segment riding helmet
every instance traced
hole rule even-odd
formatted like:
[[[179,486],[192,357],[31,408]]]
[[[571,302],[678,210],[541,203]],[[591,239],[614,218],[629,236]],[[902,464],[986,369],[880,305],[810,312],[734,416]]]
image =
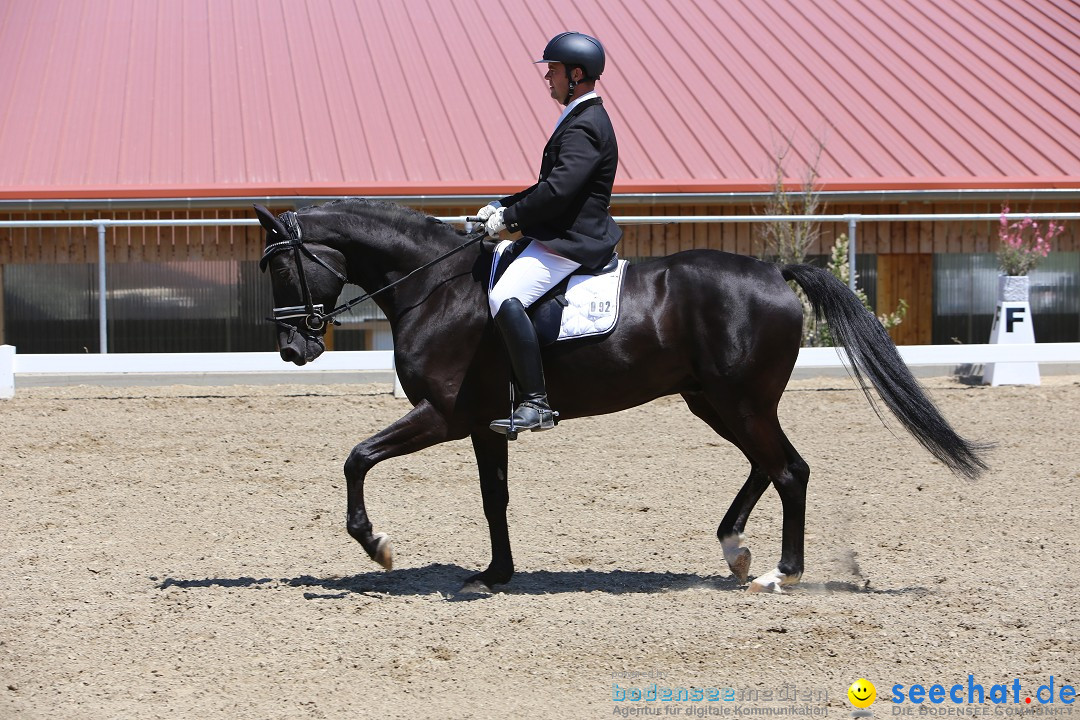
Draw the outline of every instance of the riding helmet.
[[[550,40],[545,48],[543,57],[535,63],[558,62],[568,66],[581,66],[587,79],[595,80],[601,75],[605,66],[605,52],[599,40],[591,36],[582,33],[568,31],[555,36]]]

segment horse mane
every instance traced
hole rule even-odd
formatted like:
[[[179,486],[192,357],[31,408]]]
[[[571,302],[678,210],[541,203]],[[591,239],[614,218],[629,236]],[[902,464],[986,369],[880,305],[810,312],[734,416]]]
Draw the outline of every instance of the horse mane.
[[[411,235],[421,234],[428,239],[446,238],[457,241],[464,233],[456,228],[433,217],[403,205],[386,200],[357,197],[345,197],[320,204],[303,207],[298,210],[298,214],[309,212],[316,212],[323,209],[339,209],[347,213],[370,218],[382,224],[399,229]]]

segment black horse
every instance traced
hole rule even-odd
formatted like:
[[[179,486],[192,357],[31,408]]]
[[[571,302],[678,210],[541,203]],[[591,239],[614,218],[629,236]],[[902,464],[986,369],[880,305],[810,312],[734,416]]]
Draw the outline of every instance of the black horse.
[[[848,354],[855,377],[873,404],[869,384],[909,432],[935,457],[959,474],[975,478],[987,467],[980,456],[985,446],[969,442],[955,432],[910,373],[884,328],[845,285],[826,271],[809,265],[778,266],[741,255],[698,249],[632,265],[624,277],[622,318],[612,333],[604,338],[563,341],[546,348],[543,356],[551,403],[563,420],[618,411],[678,392],[694,414],[743,452],[750,464],[750,474],[717,528],[726,562],[742,583],[749,577],[750,553],[742,541],[747,518],[770,482],[777,489],[783,508],[782,547],[778,567],[752,581],[750,591],[775,591],[800,579],[804,562],[804,516],[809,467],[785,436],[776,412],[799,352],[803,309],[785,280],[795,280]],[[393,556],[387,535],[374,532],[364,502],[364,479],[375,464],[447,441],[472,437],[492,547],[491,565],[465,582],[490,587],[509,581],[514,571],[507,522],[507,437],[490,431],[488,424],[508,411],[509,365],[488,310],[480,267],[490,255],[476,248],[452,253],[467,237],[451,227],[392,203],[347,198],[276,217],[258,205],[255,210],[268,236],[262,265],[270,268],[282,359],[302,366],[323,352],[324,321],[347,281],[372,294],[392,326],[397,374],[413,409],[384,430],[353,447],[344,467],[348,493],[347,530],[376,562],[389,570]],[[449,256],[412,277],[405,276],[443,254]]]

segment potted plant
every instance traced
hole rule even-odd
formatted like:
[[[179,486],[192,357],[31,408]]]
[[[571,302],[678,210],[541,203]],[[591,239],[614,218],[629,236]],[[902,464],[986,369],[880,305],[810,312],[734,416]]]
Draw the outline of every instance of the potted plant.
[[[998,259],[1002,273],[999,279],[999,301],[1028,301],[1029,281],[1028,274],[1040,260],[1049,254],[1052,240],[1063,232],[1064,225],[1050,221],[1045,228],[1029,216],[1015,221],[1010,221],[1008,217],[1010,210],[1006,204],[1002,209],[1000,217]]]

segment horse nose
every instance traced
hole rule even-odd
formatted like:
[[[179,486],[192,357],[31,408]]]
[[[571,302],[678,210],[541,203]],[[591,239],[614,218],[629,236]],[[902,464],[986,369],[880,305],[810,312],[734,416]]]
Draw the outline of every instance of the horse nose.
[[[302,353],[292,346],[288,346],[281,348],[280,353],[281,359],[287,362],[292,362],[298,365],[302,365],[306,364],[307,360]]]
[[[325,349],[324,341],[320,338],[316,337],[307,339],[305,356],[307,361],[313,361],[322,355]]]

